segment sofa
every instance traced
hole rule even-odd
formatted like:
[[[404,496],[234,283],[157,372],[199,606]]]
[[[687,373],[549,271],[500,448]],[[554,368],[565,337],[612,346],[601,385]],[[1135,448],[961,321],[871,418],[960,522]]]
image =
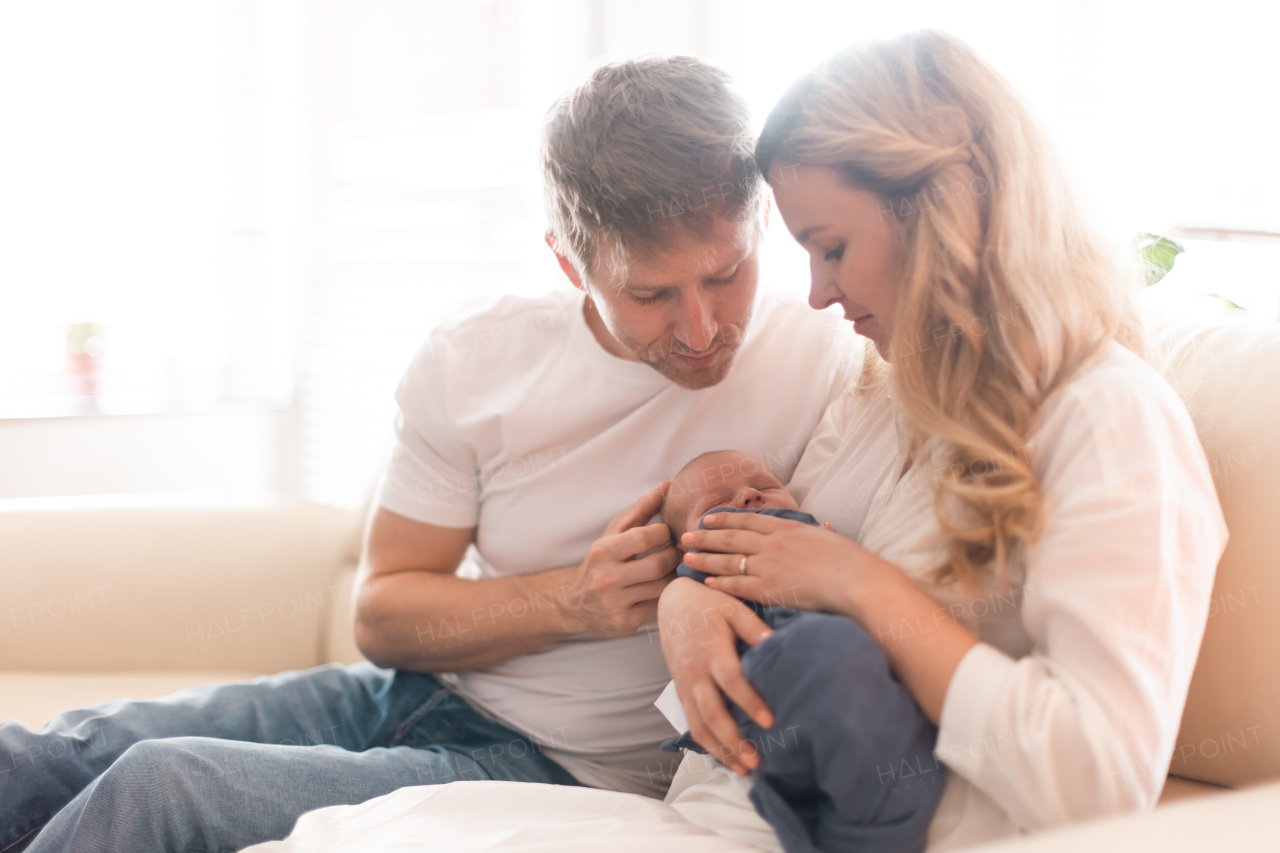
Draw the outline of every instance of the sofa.
[[[363,659],[352,639],[349,607],[362,527],[361,513],[300,503],[232,503],[173,497],[101,497],[0,501],[0,717],[39,726],[60,710],[126,697],[150,698],[202,682],[250,680],[257,675]],[[1250,832],[1280,807],[1280,771],[1280,324],[1155,322],[1151,357],[1185,401],[1207,454],[1231,536],[1219,565],[1208,623],[1163,796],[1155,812],[1088,824],[997,845],[1008,850],[1130,849],[1136,839],[1170,838],[1164,849],[1204,849],[1199,837],[1223,840],[1227,831]]]
[[[150,698],[202,682],[250,680],[261,674],[312,667],[330,661],[360,661],[347,617],[360,539],[360,516],[350,511],[298,503],[214,503],[191,499],[124,496],[0,501],[0,717],[38,726],[59,710],[125,697]]]

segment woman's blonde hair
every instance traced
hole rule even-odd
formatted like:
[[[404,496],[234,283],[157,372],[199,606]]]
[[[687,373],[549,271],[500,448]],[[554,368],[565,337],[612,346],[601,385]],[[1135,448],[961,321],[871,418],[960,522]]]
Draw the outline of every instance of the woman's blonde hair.
[[[1114,339],[1144,356],[1142,326],[1133,297],[1133,268],[1082,216],[1037,123],[1009,86],[962,42],[941,32],[924,31],[844,50],[798,81],[772,111],[757,145],[757,163],[767,176],[771,165],[819,165],[835,167],[850,184],[878,194],[884,216],[897,220],[905,258],[889,352],[891,384],[918,442],[936,435],[952,447],[949,467],[936,471],[935,512],[949,541],[947,562],[934,574],[937,582],[979,583],[986,571],[1005,577],[1010,550],[1037,537],[1047,509],[1025,448],[1043,401]]]

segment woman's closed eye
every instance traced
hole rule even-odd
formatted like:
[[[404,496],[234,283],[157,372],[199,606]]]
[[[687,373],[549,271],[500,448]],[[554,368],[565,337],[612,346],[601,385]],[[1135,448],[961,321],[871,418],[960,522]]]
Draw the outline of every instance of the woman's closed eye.
[[[842,258],[845,247],[843,244],[827,252],[824,257],[824,261],[828,262],[837,261]]]

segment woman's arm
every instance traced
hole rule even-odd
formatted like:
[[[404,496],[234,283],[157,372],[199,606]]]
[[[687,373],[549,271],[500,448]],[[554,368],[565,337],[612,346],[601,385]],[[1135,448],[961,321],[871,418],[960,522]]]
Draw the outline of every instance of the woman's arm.
[[[704,519],[709,530],[686,533],[683,544],[727,553],[686,553],[685,561],[691,568],[717,575],[706,582],[709,587],[739,598],[841,614],[859,623],[881,645],[895,673],[913,695],[930,720],[938,724],[951,678],[959,663],[978,640],[916,586],[897,567],[833,531],[767,516],[746,513],[713,515]],[[902,626],[929,626],[933,639],[929,645],[886,642],[901,635]],[[743,554],[748,555],[748,576],[738,574]]]
[[[1043,416],[1032,450],[1037,477],[1050,508],[1042,536],[1026,550],[1020,617],[1032,651],[1017,659],[985,643],[972,643],[966,653],[955,640],[920,650],[941,657],[937,662],[907,661],[902,677],[931,715],[938,712],[938,690],[942,688],[937,752],[948,765],[987,795],[1021,827],[1036,829],[1154,806],[1168,769],[1205,621],[1214,568],[1227,538],[1208,467],[1185,409],[1171,389],[1152,374],[1137,380],[1127,367],[1122,375],[1099,376],[1088,387],[1076,387]],[[744,514],[722,516],[716,530],[697,532],[686,545],[748,555],[749,577],[733,579],[740,556],[696,556],[694,568],[726,575],[712,583],[722,589],[750,590],[757,572],[774,576],[773,591],[785,589],[778,567],[790,560],[789,582],[800,602],[863,615],[865,626],[882,640],[895,634],[880,614],[925,619],[927,614],[901,584],[867,579],[890,577],[851,557],[853,549],[819,539],[821,531],[731,529],[757,525]],[[842,604],[845,596],[866,599],[852,607]]]
[[[859,623],[880,642],[892,669],[911,692],[926,715],[936,726],[940,723],[944,702],[954,673],[962,660],[979,641],[906,577],[899,568],[868,553],[879,566],[868,566],[863,583],[865,591],[863,595],[846,595],[836,611]],[[887,638],[900,638],[903,626],[926,626],[933,632],[930,644],[919,643],[887,642]]]

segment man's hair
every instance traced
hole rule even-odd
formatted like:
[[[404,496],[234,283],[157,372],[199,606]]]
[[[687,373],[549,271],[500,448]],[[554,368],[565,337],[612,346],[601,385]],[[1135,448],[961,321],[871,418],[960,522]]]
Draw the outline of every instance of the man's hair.
[[[756,162],[747,106],[726,72],[693,56],[653,57],[601,64],[585,83],[556,102],[549,111],[543,129],[540,154],[550,238],[583,275],[590,274],[598,261],[620,274],[631,257],[645,258],[680,234],[706,239],[715,220],[743,221],[757,214],[764,192]]]

